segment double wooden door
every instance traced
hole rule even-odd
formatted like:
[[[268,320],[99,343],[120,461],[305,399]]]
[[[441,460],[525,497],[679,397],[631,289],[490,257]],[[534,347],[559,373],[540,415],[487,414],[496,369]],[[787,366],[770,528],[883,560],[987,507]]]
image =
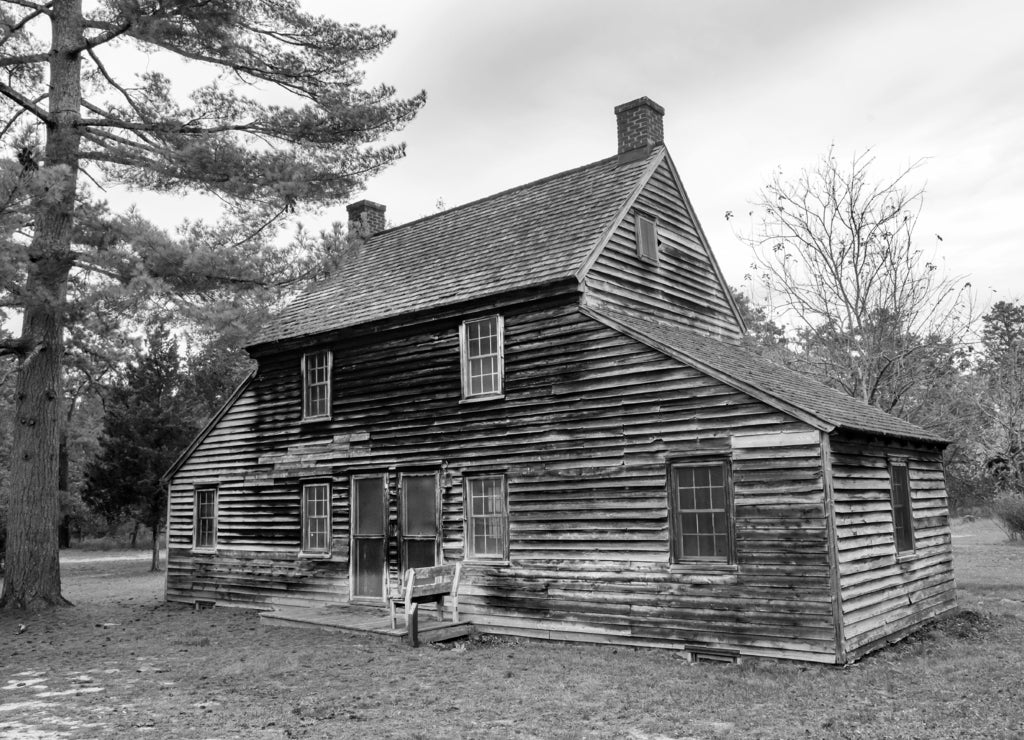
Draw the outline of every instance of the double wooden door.
[[[388,494],[387,478],[384,474],[354,475],[351,484],[351,521],[350,592],[353,599],[383,599],[386,595],[389,570],[398,577],[410,567],[428,567],[437,564],[440,547],[440,519],[437,473],[403,473],[399,475],[397,502],[391,507]]]

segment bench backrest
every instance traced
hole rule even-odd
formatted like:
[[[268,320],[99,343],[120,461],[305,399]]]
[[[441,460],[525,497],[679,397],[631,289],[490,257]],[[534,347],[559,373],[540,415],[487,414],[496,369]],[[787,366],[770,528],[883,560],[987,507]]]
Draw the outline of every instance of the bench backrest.
[[[457,589],[461,563],[454,563],[445,565],[422,568],[412,568],[406,571],[404,594],[407,601],[419,597],[443,594],[453,594]]]

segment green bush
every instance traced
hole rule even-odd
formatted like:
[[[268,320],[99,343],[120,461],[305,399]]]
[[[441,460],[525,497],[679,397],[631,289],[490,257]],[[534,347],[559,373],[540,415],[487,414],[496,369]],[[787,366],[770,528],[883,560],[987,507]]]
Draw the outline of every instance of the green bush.
[[[1011,539],[1024,539],[1024,495],[1014,494],[1005,494],[996,499],[993,506],[993,513],[1001,526]]]

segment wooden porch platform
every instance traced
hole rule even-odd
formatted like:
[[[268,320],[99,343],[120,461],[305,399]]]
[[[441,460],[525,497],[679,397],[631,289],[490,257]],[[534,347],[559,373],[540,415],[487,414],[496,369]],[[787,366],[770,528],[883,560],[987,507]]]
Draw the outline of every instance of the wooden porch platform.
[[[269,625],[337,631],[380,634],[400,639],[405,638],[407,633],[404,615],[399,616],[396,629],[392,629],[388,612],[382,607],[349,604],[317,607],[282,607],[269,612],[260,612],[260,622]],[[450,611],[446,610],[447,621],[438,621],[435,612],[421,606],[419,612],[419,642],[426,643],[444,641],[466,636],[473,632],[473,624],[462,621],[455,623],[450,622]]]

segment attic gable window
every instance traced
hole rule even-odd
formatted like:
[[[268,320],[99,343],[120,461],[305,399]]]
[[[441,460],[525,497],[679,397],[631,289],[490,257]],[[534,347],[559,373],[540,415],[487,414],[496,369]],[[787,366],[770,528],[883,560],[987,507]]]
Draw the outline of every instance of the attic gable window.
[[[460,340],[462,375],[462,396],[464,400],[501,397],[503,392],[504,357],[503,340],[503,318],[499,315],[463,322],[460,329]]]
[[[643,260],[653,262],[658,262],[658,239],[657,220],[653,217],[636,211],[635,216],[635,226],[638,257]]]
[[[912,552],[915,546],[914,542],[913,519],[908,469],[905,461],[891,461],[890,466],[891,494],[893,513],[895,546],[898,554]]]
[[[302,363],[303,391],[303,419],[325,419],[330,417],[331,395],[330,383],[332,360],[332,353],[327,349],[303,354]]]

